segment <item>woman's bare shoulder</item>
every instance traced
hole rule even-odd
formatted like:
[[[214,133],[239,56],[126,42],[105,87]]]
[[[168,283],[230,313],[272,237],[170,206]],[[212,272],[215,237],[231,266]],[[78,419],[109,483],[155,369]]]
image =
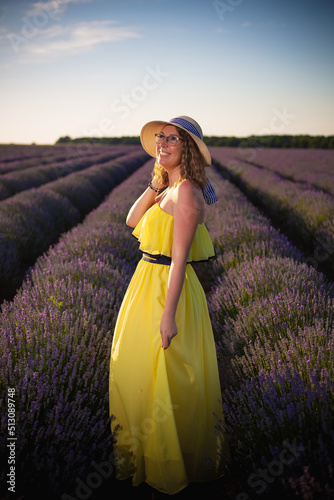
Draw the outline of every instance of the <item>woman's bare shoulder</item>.
[[[183,201],[184,203],[196,201],[200,205],[202,205],[204,201],[202,191],[195,183],[187,179],[178,184],[175,190],[175,201],[178,202]]]
[[[173,204],[177,206],[180,210],[185,210],[189,211],[189,209],[198,212],[199,216],[200,222],[202,222],[204,215],[204,201],[201,189],[195,185],[196,184],[189,180],[183,180],[175,189],[173,199]]]

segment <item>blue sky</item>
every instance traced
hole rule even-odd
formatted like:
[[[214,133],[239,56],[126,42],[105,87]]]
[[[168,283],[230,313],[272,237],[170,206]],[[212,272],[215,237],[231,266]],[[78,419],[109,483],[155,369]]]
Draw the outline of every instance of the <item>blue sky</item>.
[[[334,135],[334,2],[329,0],[128,0],[49,0],[37,2],[14,0],[0,0],[0,142],[52,144],[61,136],[66,135],[73,137],[139,135],[142,124],[155,119],[169,119],[178,115],[190,115],[199,122],[205,135],[245,136],[268,133],[326,135]]]

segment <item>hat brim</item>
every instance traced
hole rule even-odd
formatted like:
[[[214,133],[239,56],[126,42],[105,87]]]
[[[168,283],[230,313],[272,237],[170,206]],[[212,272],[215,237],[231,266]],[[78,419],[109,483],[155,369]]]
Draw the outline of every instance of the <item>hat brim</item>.
[[[151,121],[144,125],[142,128],[140,136],[141,143],[145,151],[152,157],[156,157],[156,151],[155,134],[160,133],[165,126],[170,125],[174,126],[183,130],[189,134],[195,142],[198,147],[200,152],[204,159],[206,167],[211,165],[211,156],[209,151],[206,145],[202,140],[182,126],[177,123],[172,123],[164,121]]]

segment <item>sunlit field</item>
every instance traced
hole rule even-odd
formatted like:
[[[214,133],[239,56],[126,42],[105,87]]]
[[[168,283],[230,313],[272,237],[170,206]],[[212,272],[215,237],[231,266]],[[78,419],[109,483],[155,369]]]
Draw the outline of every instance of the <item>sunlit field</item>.
[[[1,498],[80,499],[152,498],[144,487],[133,488],[127,483],[116,482],[108,410],[109,358],[115,321],[125,291],[139,258],[138,244],[125,224],[127,210],[146,187],[154,161],[138,146],[92,146],[83,151],[82,145],[30,146],[0,146],[0,297],[2,302],[0,319],[1,407]],[[215,246],[216,258],[210,266],[204,264],[200,275],[206,294],[215,337],[226,423],[217,420],[217,432],[227,433],[232,455],[224,477],[200,490],[206,499],[293,499],[314,500],[334,498],[334,310],[334,150],[224,148],[212,147],[213,166],[208,169],[208,175],[218,195],[218,202],[206,209],[206,223]]]

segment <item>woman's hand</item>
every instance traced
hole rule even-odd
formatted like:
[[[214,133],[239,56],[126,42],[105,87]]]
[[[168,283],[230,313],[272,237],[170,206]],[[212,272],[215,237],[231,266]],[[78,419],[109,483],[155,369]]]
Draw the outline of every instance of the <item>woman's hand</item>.
[[[167,349],[170,345],[172,340],[177,334],[177,328],[174,316],[163,313],[160,325],[160,331],[162,342],[161,346],[163,349]]]
[[[155,189],[148,187],[144,192],[135,202],[130,209],[126,219],[126,224],[131,227],[134,228],[138,223],[147,210],[154,204],[157,193],[156,189],[160,189],[162,186],[153,178],[152,185]]]

